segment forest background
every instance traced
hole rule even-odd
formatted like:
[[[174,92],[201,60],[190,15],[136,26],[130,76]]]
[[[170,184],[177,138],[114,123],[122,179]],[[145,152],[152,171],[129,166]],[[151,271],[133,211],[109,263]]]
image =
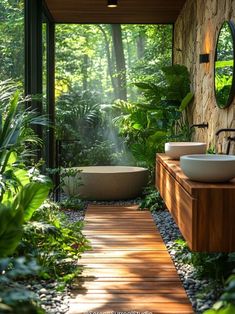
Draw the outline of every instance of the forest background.
[[[89,25],[57,24],[56,29],[56,79],[55,83],[56,107],[56,129],[57,139],[62,141],[63,152],[62,165],[115,164],[143,164],[148,165],[152,162],[153,152],[152,143],[166,134],[169,124],[166,118],[167,111],[163,112],[156,107],[158,100],[162,98],[157,87],[163,80],[164,74],[161,67],[172,66],[172,39],[173,29],[172,25],[122,25],[118,24],[106,25]],[[0,4],[0,66],[1,80],[12,78],[23,86],[24,80],[24,27],[23,0],[2,0]],[[46,23],[43,23],[43,79],[44,107],[46,111],[46,91]],[[155,108],[150,108],[148,104],[155,104]]]

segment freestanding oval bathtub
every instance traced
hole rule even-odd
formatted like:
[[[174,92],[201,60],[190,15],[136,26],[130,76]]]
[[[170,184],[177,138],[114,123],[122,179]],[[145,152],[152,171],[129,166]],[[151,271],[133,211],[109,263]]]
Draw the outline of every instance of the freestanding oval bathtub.
[[[78,195],[82,198],[89,200],[119,200],[135,198],[140,195],[143,189],[147,185],[148,179],[148,171],[146,168],[126,166],[90,166],[86,167],[79,167],[67,168],[65,172],[72,170],[76,175],[64,177],[64,182],[63,189],[66,194],[70,196],[76,196]],[[81,183],[82,185],[79,184],[79,177]]]

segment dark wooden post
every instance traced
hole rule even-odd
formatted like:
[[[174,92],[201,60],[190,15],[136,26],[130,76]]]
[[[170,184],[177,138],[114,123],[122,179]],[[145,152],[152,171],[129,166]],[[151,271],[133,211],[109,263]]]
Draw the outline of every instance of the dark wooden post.
[[[29,106],[37,112],[37,113],[42,114],[42,53],[42,0],[33,1],[31,0],[25,0],[24,4],[25,6],[25,95],[31,95],[38,96],[37,98],[25,104]],[[38,125],[34,128],[37,134],[42,139],[42,126]],[[40,150],[38,153],[38,158],[42,157]]]
[[[55,25],[53,22],[49,21],[47,25],[47,112],[49,119],[50,123],[50,127],[48,131],[47,138],[47,163],[49,168],[54,168],[55,166],[56,153],[55,140],[55,127],[54,129],[55,123]]]

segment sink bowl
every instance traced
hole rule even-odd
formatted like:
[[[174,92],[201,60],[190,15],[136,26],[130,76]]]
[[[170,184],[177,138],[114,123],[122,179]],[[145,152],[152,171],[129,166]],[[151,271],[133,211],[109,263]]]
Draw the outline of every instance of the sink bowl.
[[[182,170],[186,176],[190,179],[195,181],[216,183],[229,181],[235,177],[235,155],[221,155],[199,154],[196,155],[188,155],[180,157],[180,165]]]
[[[192,154],[205,154],[207,145],[206,143],[194,142],[167,142],[169,143],[165,143],[165,154],[172,159],[178,159],[181,157],[180,156]]]

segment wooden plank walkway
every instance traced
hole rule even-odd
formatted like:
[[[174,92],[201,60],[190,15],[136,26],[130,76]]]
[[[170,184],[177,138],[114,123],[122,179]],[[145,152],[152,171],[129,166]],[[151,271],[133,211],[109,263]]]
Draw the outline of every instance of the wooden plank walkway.
[[[93,249],[83,254],[79,264],[83,265],[84,269],[81,276],[74,284],[72,297],[70,301],[70,307],[69,314],[90,313],[103,313],[108,314],[118,312],[127,313],[133,311],[147,314],[154,313],[158,314],[162,313],[173,314],[192,314],[193,312],[191,305],[183,288],[174,266],[160,235],[153,221],[150,211],[139,211],[137,206],[132,205],[123,207],[119,206],[112,206],[90,205],[87,210],[85,218],[86,225],[83,232],[90,241]]]

